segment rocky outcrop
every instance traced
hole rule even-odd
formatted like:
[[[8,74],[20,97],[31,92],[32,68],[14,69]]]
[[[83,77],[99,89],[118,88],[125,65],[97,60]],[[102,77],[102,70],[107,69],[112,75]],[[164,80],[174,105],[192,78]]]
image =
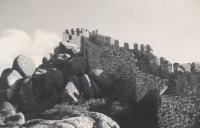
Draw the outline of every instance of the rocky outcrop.
[[[12,104],[11,104],[8,102],[0,102],[0,125],[2,126],[6,125],[6,126],[10,127],[10,125],[23,125],[25,122],[25,118],[23,114],[24,113],[16,113],[15,109]]]
[[[1,76],[1,80],[4,87],[4,88],[8,88],[14,86],[17,82],[17,81],[21,79],[23,77],[15,70],[14,70],[7,68],[9,69],[6,69],[2,72]]]
[[[27,126],[31,128],[35,128],[50,127],[54,127],[71,128],[119,128],[119,125],[114,121],[110,118],[106,116],[103,114],[98,113],[94,112],[89,112],[89,113],[78,116],[66,118],[58,120],[49,120],[41,121],[35,124],[31,124],[32,121],[30,121],[24,126]]]
[[[91,69],[90,73],[89,71],[89,75],[94,81],[95,79],[95,81],[99,86],[102,90],[102,92],[105,94],[103,95],[107,95],[107,94],[110,90],[111,85],[113,84],[113,80],[110,78],[108,76],[102,69],[98,69],[98,68],[96,69]]]
[[[81,96],[79,95],[81,95],[73,82],[68,82],[63,92],[63,96],[62,101],[65,102],[73,103],[77,103],[79,99],[77,98]]]
[[[23,125],[25,122],[25,118],[23,114],[24,113],[17,113],[14,115],[10,116],[6,118],[5,117],[4,123],[7,125]]]
[[[5,100],[14,101],[16,103],[18,99],[17,97],[19,96],[19,91],[21,84],[20,84],[22,80],[22,76],[15,70],[9,68],[7,69],[6,69],[2,72],[1,77],[1,83],[0,87],[1,85],[0,96],[1,94],[0,99]]]
[[[81,77],[81,81],[83,88],[83,94],[86,99],[93,98],[94,96],[94,92],[92,84],[90,79],[88,75],[86,74],[85,74]]]
[[[33,73],[35,69],[35,65],[32,59],[24,55],[20,55],[16,57],[13,63],[13,69],[17,70],[23,77],[31,76]]]

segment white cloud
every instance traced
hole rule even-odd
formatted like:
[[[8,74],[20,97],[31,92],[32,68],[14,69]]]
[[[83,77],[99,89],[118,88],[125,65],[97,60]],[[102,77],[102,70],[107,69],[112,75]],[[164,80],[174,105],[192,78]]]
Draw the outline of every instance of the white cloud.
[[[38,66],[40,64],[43,57],[45,55],[49,53],[52,53],[55,46],[59,44],[58,43],[61,39],[56,33],[52,32],[47,32],[40,30],[34,32],[33,37],[32,37],[27,33],[21,30],[9,29],[10,30],[5,30],[1,33],[0,38],[0,72],[6,68],[12,67],[13,60],[16,59],[14,58],[20,54],[23,54],[28,56],[34,59],[35,63]]]

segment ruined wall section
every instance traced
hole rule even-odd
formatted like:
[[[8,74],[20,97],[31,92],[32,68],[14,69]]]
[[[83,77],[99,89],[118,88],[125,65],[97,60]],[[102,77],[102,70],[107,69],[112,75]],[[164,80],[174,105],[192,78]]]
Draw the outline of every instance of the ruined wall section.
[[[200,107],[200,100],[197,98],[181,98],[176,96],[172,97],[173,96],[162,96],[161,98],[161,102],[159,110],[159,120],[160,128],[195,128],[199,127]]]
[[[144,97],[149,91],[156,90],[160,92],[162,88],[163,90],[164,86],[168,86],[168,81],[167,79],[163,79],[159,77],[156,77],[156,76],[141,72],[142,71],[137,71],[136,78],[136,89],[137,100],[139,100],[143,98],[144,98]]]

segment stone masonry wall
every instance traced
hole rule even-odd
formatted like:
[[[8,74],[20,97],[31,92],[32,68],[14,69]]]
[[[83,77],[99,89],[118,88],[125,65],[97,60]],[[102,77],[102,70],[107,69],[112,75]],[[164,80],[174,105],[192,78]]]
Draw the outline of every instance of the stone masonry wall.
[[[137,92],[136,90],[137,100],[143,99],[142,98],[150,91],[155,90],[159,91],[163,88],[165,87],[163,86],[167,86],[166,83],[167,85],[167,81],[166,79],[162,79],[159,77],[155,77],[157,76],[147,74],[140,71],[138,71],[136,77],[136,88]]]
[[[135,64],[136,60],[134,53],[130,50],[128,44],[124,43],[124,47],[119,47],[118,43],[112,44],[103,42],[102,43],[97,41],[95,43],[95,38],[94,38],[90,41],[85,38],[84,41],[84,46],[85,52],[84,50],[85,55],[88,65],[89,69],[94,68],[98,68],[102,69],[108,73],[109,75],[114,76],[115,79],[122,79],[128,81],[128,82],[115,89],[117,85],[112,89],[116,92],[121,92],[123,93],[123,89],[125,94],[129,92],[132,93],[136,93],[137,100],[139,100],[144,97],[147,92],[151,90],[158,90],[162,89],[164,85],[165,85],[167,80],[156,76],[145,73],[143,73],[137,69]],[[106,37],[104,38],[109,38],[103,40],[110,40],[108,39],[110,38]],[[117,94],[119,96],[124,94]],[[132,87],[134,86],[135,88]]]
[[[199,127],[200,111],[200,100],[197,98],[181,98],[177,96],[162,96],[161,98],[161,102],[159,112],[159,118],[160,128],[197,128]]]
[[[98,68],[102,69],[109,74],[115,77],[116,78],[121,78],[126,79],[131,77],[135,75],[136,70],[134,54],[128,51],[123,48],[117,48],[113,46],[99,46],[87,40],[86,39],[84,43],[85,45],[85,54],[87,54],[87,59],[89,66],[90,70],[92,68]]]
[[[130,52],[122,48],[111,46],[99,46],[94,43],[89,41],[86,39],[84,39],[84,49],[85,56],[86,60],[86,64],[88,68],[89,69],[96,68],[103,69],[115,82],[113,85],[110,93],[112,98],[116,99],[131,100],[135,100],[136,98],[135,94],[136,96],[135,90],[136,92],[135,85],[135,75],[137,68],[136,70],[134,55]],[[117,84],[116,81],[117,81],[119,82]]]

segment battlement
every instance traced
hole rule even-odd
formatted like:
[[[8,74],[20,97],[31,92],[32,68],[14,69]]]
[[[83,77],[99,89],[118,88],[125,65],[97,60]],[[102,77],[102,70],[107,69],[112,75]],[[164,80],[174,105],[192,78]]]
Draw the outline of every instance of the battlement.
[[[139,45],[138,43],[134,43],[132,48],[128,45],[131,43],[125,42],[121,42],[117,39],[113,39],[112,37],[99,34],[98,30],[94,30],[96,31],[92,31],[89,35],[89,40],[93,43],[94,43],[99,46],[112,46],[116,48],[123,48],[127,50],[131,50],[140,51],[148,53],[150,53],[154,50],[152,50],[150,45],[146,44],[148,45],[141,44]],[[121,47],[120,44],[123,44]]]
[[[91,33],[87,30],[89,29],[79,28],[75,28],[77,29],[66,29],[63,33],[63,41],[66,41],[69,42],[67,41],[72,40],[78,37],[79,38],[82,36],[89,37],[89,33]]]

